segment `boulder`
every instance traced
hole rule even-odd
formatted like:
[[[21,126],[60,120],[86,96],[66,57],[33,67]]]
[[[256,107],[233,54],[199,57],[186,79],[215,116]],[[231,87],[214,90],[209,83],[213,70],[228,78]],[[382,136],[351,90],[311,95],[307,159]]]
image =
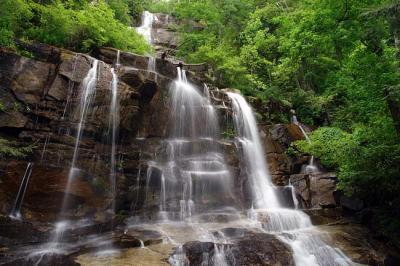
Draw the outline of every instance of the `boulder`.
[[[333,208],[337,206],[335,198],[337,179],[336,175],[333,173],[314,173],[312,174],[298,174],[290,176],[290,180],[291,184],[295,187],[296,193],[304,207],[313,208]]]
[[[11,90],[19,101],[28,104],[36,104],[40,102],[41,98],[45,95],[46,89],[51,81],[55,71],[55,65],[48,63],[39,61],[32,59],[19,56],[12,52],[2,49],[0,51],[0,86]]]
[[[261,233],[243,232],[241,229],[240,234],[235,234],[231,244],[215,244],[211,242],[201,242],[197,241],[185,243],[183,246],[183,252],[190,265],[199,265],[210,264],[221,259],[226,261],[230,265],[238,265],[242,266],[249,265],[261,265],[265,266],[270,265],[294,265],[291,248],[279,240],[274,236],[269,234]],[[180,251],[178,249],[175,254]],[[232,229],[227,231],[233,231]]]

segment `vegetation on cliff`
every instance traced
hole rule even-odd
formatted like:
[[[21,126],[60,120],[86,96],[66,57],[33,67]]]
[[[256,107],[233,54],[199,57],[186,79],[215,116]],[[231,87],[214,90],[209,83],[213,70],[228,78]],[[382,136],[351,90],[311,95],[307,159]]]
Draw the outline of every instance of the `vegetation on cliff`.
[[[114,0],[105,1],[103,0],[98,1],[52,0],[43,1],[27,0],[5,0],[0,3],[0,45],[3,46],[13,47],[15,38],[21,39],[27,41],[38,41],[73,50],[83,52],[87,52],[97,47],[109,46],[124,50],[140,53],[144,53],[150,49],[144,40],[130,27],[132,23],[132,17],[140,16],[142,9],[135,4],[135,0],[130,1]]]

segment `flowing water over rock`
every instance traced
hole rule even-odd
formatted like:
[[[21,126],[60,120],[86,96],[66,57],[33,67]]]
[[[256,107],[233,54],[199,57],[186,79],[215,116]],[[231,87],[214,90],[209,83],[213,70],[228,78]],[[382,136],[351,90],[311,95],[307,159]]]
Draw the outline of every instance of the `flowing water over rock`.
[[[245,162],[246,172],[251,179],[251,183],[256,208],[249,211],[249,215],[251,218],[261,222],[264,229],[268,232],[276,234],[293,248],[293,254],[296,265],[351,265],[351,262],[341,251],[334,248],[325,243],[322,238],[324,234],[313,228],[310,218],[304,213],[300,211],[282,208],[271,184],[271,178],[266,170],[264,155],[261,150],[257,152],[257,147],[261,147],[257,126],[254,115],[250,107],[241,95],[233,93],[227,93],[232,100],[235,119],[236,129],[238,133],[238,141],[244,151],[241,159]],[[259,190],[262,185],[264,189]],[[252,153],[245,151],[252,151]]]
[[[22,177],[20,186],[14,203],[13,208],[10,214],[10,217],[18,219],[21,219],[21,209],[23,202],[29,183],[33,168],[33,163],[28,163],[24,176]]]
[[[111,132],[111,142],[110,175],[110,179],[112,198],[113,203],[112,204],[112,210],[114,213],[115,209],[116,187],[116,150],[118,133],[119,117],[118,94],[118,77],[113,67],[111,70],[112,75],[111,88],[112,94],[110,106],[109,129]],[[117,59],[117,66],[119,64]]]
[[[314,156],[311,156],[309,163],[305,168],[304,171],[306,173],[318,173],[319,171],[318,167],[315,164],[314,160]],[[292,117],[292,123],[298,126],[307,142],[311,143],[309,136],[306,131],[302,125],[298,120],[295,114]]]
[[[153,28],[153,23],[155,22],[156,18],[153,14],[145,10],[142,16],[142,24],[138,27],[136,29],[137,32],[142,35],[149,44],[152,44],[153,42],[152,32]]]
[[[207,95],[202,95],[201,91],[187,80],[185,71],[179,68],[178,77],[173,83],[170,89],[171,108],[170,119],[170,129],[169,138],[164,141],[165,153],[159,155],[158,160],[150,162],[147,177],[147,186],[152,182],[160,182],[159,216],[163,219],[181,219],[190,218],[194,213],[227,206],[226,203],[232,200],[230,172],[224,161],[224,156],[218,147],[219,135],[218,119],[215,111]]]

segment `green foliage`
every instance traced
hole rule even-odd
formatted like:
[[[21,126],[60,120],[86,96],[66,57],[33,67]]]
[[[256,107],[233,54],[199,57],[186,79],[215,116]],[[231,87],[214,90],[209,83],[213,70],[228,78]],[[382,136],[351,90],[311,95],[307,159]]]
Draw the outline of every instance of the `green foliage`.
[[[29,7],[24,0],[2,0],[0,3],[0,46],[14,47],[14,37],[22,32],[24,28],[29,24],[29,21],[33,15]]]
[[[6,111],[6,108],[3,102],[1,100],[0,102],[0,113]]]
[[[371,205],[377,205],[386,203],[396,199],[400,190],[400,181],[397,176],[400,171],[400,139],[394,136],[394,130],[390,122],[381,120],[374,127],[361,125],[357,125],[350,134],[338,128],[327,127],[323,127],[315,131],[311,136],[311,142],[301,141],[297,142],[296,146],[301,150],[317,156],[326,167],[339,171],[340,188],[349,194],[354,194],[368,202]]]
[[[223,132],[222,133],[223,138],[227,139],[231,139],[235,137],[236,135],[236,133],[234,129],[232,128],[230,128],[228,129]]]
[[[129,213],[128,212],[124,210],[120,210],[115,216],[115,218],[118,222],[122,222],[127,218],[129,217]]]
[[[143,39],[133,30],[127,26],[130,22],[130,15],[129,6],[126,1],[118,0],[112,0],[108,1],[100,0],[95,2],[83,1],[67,1],[55,0],[48,3],[40,3],[30,0],[26,0],[10,1],[6,0],[0,4],[1,15],[0,22],[1,27],[0,40],[0,45],[12,46],[14,37],[42,42],[83,52],[87,52],[93,49],[104,46],[108,46],[143,54],[150,49]]]
[[[21,146],[17,143],[6,139],[0,138],[0,158],[24,158],[32,154],[35,147],[34,145],[22,146]]]

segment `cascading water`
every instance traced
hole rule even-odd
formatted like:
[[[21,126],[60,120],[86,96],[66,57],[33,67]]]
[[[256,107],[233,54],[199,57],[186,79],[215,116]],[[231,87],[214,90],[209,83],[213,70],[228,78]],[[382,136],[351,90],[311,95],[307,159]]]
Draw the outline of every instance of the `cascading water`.
[[[242,157],[245,162],[246,167],[245,171],[250,181],[253,192],[253,205],[257,208],[273,208],[280,207],[280,203],[275,195],[274,188],[270,179],[265,177],[269,177],[269,172],[265,161],[261,143],[255,118],[250,107],[246,102],[244,98],[238,94],[232,93],[228,93],[228,96],[232,99],[234,114],[234,120],[238,136],[237,141],[239,148],[243,153]]]
[[[254,204],[256,208],[249,211],[249,217],[258,220],[268,221],[262,225],[267,232],[276,234],[279,238],[290,245],[293,250],[293,254],[296,265],[321,265],[325,266],[344,265],[351,265],[351,261],[339,250],[327,245],[321,238],[322,233],[313,226],[309,217],[303,212],[296,210],[282,208],[277,196],[276,191],[273,187],[270,176],[267,169],[256,122],[254,115],[250,107],[242,96],[235,93],[227,93],[232,101],[235,124],[237,132],[237,140],[239,148],[243,150],[242,159],[244,162],[246,173],[250,179],[250,183],[253,193]]]
[[[82,83],[82,87],[83,89],[80,97],[81,97],[79,112],[79,122],[77,130],[75,143],[73,156],[69,173],[68,178],[63,204],[61,211],[65,210],[66,205],[68,200],[68,194],[73,180],[77,171],[76,164],[79,153],[79,149],[89,109],[91,105],[96,90],[98,66],[99,62],[98,60],[94,59],[92,64],[92,68],[88,72]]]
[[[156,19],[155,15],[147,11],[143,11],[145,12],[142,15],[142,24],[138,27],[136,29],[137,32],[144,37],[146,41],[150,44],[154,43],[153,42],[152,32],[152,28],[153,24]]]
[[[296,125],[301,131],[303,135],[308,143],[311,143],[311,141],[306,131],[297,118],[296,115],[293,115],[291,121],[292,119],[292,123]],[[314,160],[314,156],[311,156],[309,163],[306,167],[304,171],[306,173],[317,173],[319,170],[317,166],[315,165]]]
[[[110,174],[110,178],[112,197],[112,210],[114,213],[115,209],[116,185],[116,144],[118,132],[119,120],[119,115],[118,92],[118,77],[113,67],[111,70],[112,75],[111,88],[112,95],[110,104],[109,125],[109,130],[111,130],[111,143]],[[117,65],[118,67],[118,62]]]
[[[160,217],[167,220],[171,212],[177,212],[178,218],[182,220],[192,216],[195,211],[204,211],[214,207],[221,207],[232,198],[230,174],[218,146],[219,131],[217,115],[207,95],[202,95],[201,90],[188,82],[185,71],[178,67],[178,78],[174,81],[170,90],[171,107],[170,122],[170,131],[169,138],[165,141],[166,153],[165,159],[150,163],[147,176],[147,187],[154,172],[160,171]],[[213,195],[218,197],[218,201],[212,201]]]
[[[10,217],[17,219],[21,219],[21,209],[27,188],[29,184],[30,179],[32,172],[33,167],[33,163],[28,163],[28,164],[23,177],[14,203],[13,208],[10,214]]]
[[[65,194],[62,205],[60,215],[63,216],[66,211],[69,198],[68,196],[71,189],[71,186],[77,173],[79,170],[76,166],[77,161],[79,154],[79,150],[82,137],[85,126],[86,121],[91,104],[95,94],[98,75],[97,76],[99,61],[94,59],[92,63],[92,67],[88,72],[82,83],[82,91],[80,96],[79,117],[79,124],[78,124],[75,142],[74,151],[68,176],[67,185],[66,184]],[[53,249],[58,248],[63,236],[64,232],[69,222],[62,220],[57,223],[50,241]]]

